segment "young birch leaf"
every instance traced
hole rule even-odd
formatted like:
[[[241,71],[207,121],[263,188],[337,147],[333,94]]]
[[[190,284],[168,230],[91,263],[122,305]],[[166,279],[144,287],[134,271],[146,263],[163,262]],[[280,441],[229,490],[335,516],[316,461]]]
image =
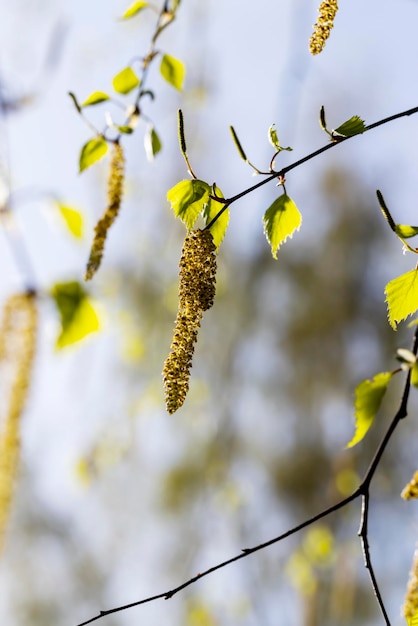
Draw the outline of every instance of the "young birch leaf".
[[[418,270],[414,269],[392,280],[387,284],[385,289],[386,301],[388,309],[388,320],[393,329],[396,330],[397,324],[416,312],[418,308]]]
[[[418,388],[418,362],[415,362],[415,363],[411,370],[411,383],[414,387]]]
[[[268,208],[263,217],[264,229],[266,237],[271,246],[273,258],[277,260],[277,252],[281,245],[286,241],[288,237],[292,237],[294,232],[300,228],[302,221],[302,217],[297,207],[291,198],[285,194],[283,194],[273,202],[273,204]]]
[[[223,240],[229,223],[230,215],[230,211],[228,207],[209,229],[213,237],[213,240],[218,251],[220,245]],[[208,225],[222,209],[224,205],[210,198],[204,211],[204,217],[206,225]],[[216,194],[218,197],[223,198],[223,194],[219,188],[215,187]]]
[[[83,218],[80,212],[77,210],[61,203],[57,203],[57,207],[68,229],[73,236],[77,238],[83,238],[83,233],[84,227]]]
[[[131,67],[128,66],[115,75],[112,81],[112,86],[116,92],[124,95],[128,94],[140,84],[140,80]]]
[[[81,105],[81,107],[93,106],[94,105],[101,103],[110,99],[110,96],[104,92],[96,91],[91,94]]]
[[[147,131],[144,137],[144,145],[146,154],[148,161],[152,162],[157,154],[161,151],[162,147],[161,141],[158,135],[153,126],[150,126]]]
[[[339,135],[346,137],[350,137],[364,132],[366,128],[365,122],[358,116],[354,116],[342,124],[337,128],[333,130],[333,133]]]
[[[105,156],[108,150],[108,145],[103,137],[95,137],[87,142],[82,148],[80,155],[79,162],[79,171],[80,173],[86,169]]]
[[[345,446],[348,448],[352,447],[362,440],[371,426],[379,409],[389,383],[393,374],[392,372],[385,372],[377,374],[372,380],[364,380],[358,385],[355,391],[355,433],[353,439]]]
[[[170,203],[176,217],[180,218],[188,229],[191,229],[200,213],[205,209],[209,199],[209,194],[211,190],[210,186],[206,183],[200,180],[184,180],[179,182],[171,189],[167,193],[167,199]]]
[[[165,54],[162,58],[160,66],[160,72],[164,79],[175,88],[180,91],[182,90],[184,82],[185,74],[185,67],[183,63],[179,60],[169,55]]]
[[[280,150],[280,143],[278,137],[277,131],[275,128],[275,124],[272,124],[269,128],[268,132],[268,136],[270,143],[276,150]]]
[[[133,17],[139,13],[142,10],[148,6],[148,2],[138,1],[136,2],[135,2],[126,9],[122,16],[122,19],[128,19]]]
[[[59,312],[61,323],[61,330],[56,342],[56,348],[61,349],[83,339],[88,335],[100,329],[100,323],[98,315],[81,285],[76,281],[55,284],[51,292],[57,306]]]
[[[395,227],[395,231],[398,236],[403,239],[405,239],[413,237],[417,235],[418,235],[418,226],[413,226],[400,224],[396,224]]]

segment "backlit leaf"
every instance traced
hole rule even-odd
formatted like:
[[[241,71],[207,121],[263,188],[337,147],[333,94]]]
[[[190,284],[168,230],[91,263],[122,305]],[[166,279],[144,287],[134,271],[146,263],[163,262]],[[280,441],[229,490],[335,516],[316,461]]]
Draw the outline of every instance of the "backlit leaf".
[[[128,66],[115,75],[112,81],[112,85],[114,89],[117,93],[124,94],[128,94],[141,83],[138,77],[131,67]]]
[[[302,217],[298,209],[292,199],[284,194],[277,198],[265,213],[263,219],[265,235],[271,247],[273,258],[277,259],[277,252],[281,245],[286,241],[288,237],[292,237],[294,232],[300,228],[302,221]]]
[[[226,208],[215,222],[210,228],[217,251],[224,237],[229,223],[230,216],[230,212],[229,208]],[[224,205],[210,198],[204,211],[205,224],[208,225],[222,209]],[[217,196],[223,198],[223,194],[217,186],[215,189]],[[212,194],[213,196],[213,189]]]
[[[185,74],[185,67],[183,63],[179,60],[169,55],[165,54],[162,58],[160,66],[160,72],[164,79],[175,88],[180,91],[182,90],[184,82]]]
[[[366,128],[365,123],[359,116],[354,116],[342,124],[337,128],[333,130],[333,134],[341,135],[345,137],[350,137],[364,132]]]
[[[52,296],[57,306],[59,312],[61,323],[61,330],[56,342],[56,348],[59,349],[79,341],[100,328],[100,322],[96,311],[90,301],[87,294],[82,287],[77,281],[55,284],[51,291]]]
[[[188,229],[192,228],[199,214],[205,209],[209,199],[209,194],[211,190],[210,186],[206,183],[200,180],[183,180],[178,183],[171,189],[167,193],[167,198],[171,205],[175,215],[181,219]]]
[[[79,171],[80,173],[95,163],[105,156],[108,150],[108,145],[104,138],[100,137],[95,137],[87,142],[82,148],[80,155],[79,164]]]
[[[388,309],[388,316],[389,322],[393,329],[396,330],[397,324],[417,311],[418,307],[418,270],[414,269],[394,279],[387,284],[385,289],[386,301]]]
[[[280,143],[278,137],[277,131],[275,128],[275,124],[273,124],[269,127],[268,136],[269,140],[271,144],[276,150],[280,150]]]
[[[95,105],[110,99],[109,95],[103,92],[97,91],[95,92],[94,92],[82,103],[81,107],[85,107]]]
[[[122,19],[127,19],[131,18],[136,15],[142,10],[148,6],[148,2],[138,1],[136,2],[135,2],[126,9],[122,16]]]
[[[411,371],[411,383],[414,387],[418,388],[418,362],[416,362],[412,368]]]
[[[411,238],[412,237],[418,235],[418,226],[412,226],[408,225],[396,224],[395,227],[395,231],[397,235],[403,239]]]
[[[161,151],[162,147],[161,141],[158,135],[153,126],[149,126],[149,127],[144,137],[144,145],[146,154],[149,161],[153,161],[156,155]]]
[[[61,203],[57,203],[58,209],[65,222],[68,229],[74,237],[79,238],[83,238],[83,226],[84,228],[83,218],[80,212],[77,210]]]
[[[371,426],[380,407],[381,403],[393,374],[389,372],[378,373],[372,380],[364,380],[358,385],[355,391],[355,433],[353,438],[346,447],[348,448],[352,447],[363,439]]]

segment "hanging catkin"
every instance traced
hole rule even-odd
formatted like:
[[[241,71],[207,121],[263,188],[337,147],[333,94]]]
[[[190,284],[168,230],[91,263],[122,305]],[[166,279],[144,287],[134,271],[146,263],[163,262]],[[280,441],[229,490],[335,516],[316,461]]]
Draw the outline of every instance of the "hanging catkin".
[[[412,567],[410,573],[407,589],[407,591],[404,602],[403,610],[406,620],[410,623],[413,618],[418,616],[418,550],[416,550],[414,556]]]
[[[310,41],[309,47],[311,54],[315,55],[321,53],[333,27],[335,18],[338,8],[337,0],[326,0],[320,3],[318,11],[319,15],[313,28],[313,32]]]
[[[122,146],[116,141],[113,146],[108,179],[108,203],[106,211],[95,227],[95,234],[88,262],[85,276],[85,280],[90,280],[94,275],[98,269],[101,263],[108,231],[118,215],[122,199],[123,191],[125,160]]]
[[[194,349],[203,313],[213,305],[216,285],[216,249],[212,235],[209,230],[196,230],[190,232],[185,239],[179,266],[179,305],[170,352],[164,364],[163,375],[167,411],[171,414],[181,407],[186,397],[189,387],[190,371]]]
[[[20,442],[21,418],[27,398],[36,344],[37,316],[36,299],[33,293],[13,295],[6,303],[4,307],[2,325],[0,329],[0,359],[7,374],[5,378],[9,384],[4,418],[0,422],[0,551],[3,546],[13,495],[20,454]]]
[[[407,500],[418,498],[418,469],[412,477],[409,483],[406,485],[401,494],[401,497]]]

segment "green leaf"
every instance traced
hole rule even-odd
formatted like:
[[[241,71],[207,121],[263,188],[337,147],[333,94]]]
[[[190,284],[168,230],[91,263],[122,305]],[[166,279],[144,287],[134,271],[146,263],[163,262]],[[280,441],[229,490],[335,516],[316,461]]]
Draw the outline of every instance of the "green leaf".
[[[84,227],[83,218],[80,212],[73,208],[58,202],[57,207],[66,224],[67,228],[74,237],[79,238],[83,238],[83,231]]]
[[[132,134],[134,130],[131,126],[124,125],[120,126],[118,125],[113,126],[122,133],[127,134]]]
[[[340,136],[349,137],[363,133],[366,129],[365,122],[358,116],[353,116],[334,130],[333,129],[333,134],[342,135]]]
[[[393,373],[391,372],[378,373],[372,380],[365,380],[358,385],[355,391],[355,434],[351,441],[347,444],[347,448],[352,447],[361,441],[367,433],[373,422],[378,411],[390,380],[391,380]]]
[[[418,388],[418,362],[415,362],[415,363],[411,370],[411,383],[414,387]]]
[[[184,82],[185,74],[185,67],[183,63],[179,60],[169,55],[165,54],[162,58],[160,66],[160,72],[164,79],[175,88],[180,91],[182,90]]]
[[[144,137],[144,145],[146,154],[148,160],[152,162],[157,154],[161,151],[162,147],[161,141],[158,135],[153,126],[149,126],[149,127]]]
[[[206,183],[200,180],[184,180],[179,182],[171,189],[167,193],[167,198],[171,205],[175,215],[181,219],[188,229],[191,229],[200,213],[205,209],[209,199],[209,194],[211,190],[210,186]]]
[[[131,18],[136,15],[142,10],[148,6],[148,2],[138,1],[136,2],[135,2],[126,9],[122,16],[122,19],[127,19]]]
[[[280,150],[280,143],[278,137],[277,131],[275,128],[275,124],[272,124],[269,128],[268,133],[268,137],[271,144],[276,150]]]
[[[110,99],[109,95],[103,92],[97,91],[95,92],[94,92],[82,103],[81,107],[83,107],[92,106],[100,103]]]
[[[418,270],[414,269],[392,280],[386,285],[385,292],[388,311],[388,315],[389,323],[395,331],[398,323],[417,311],[418,307]]]
[[[398,236],[403,239],[405,239],[413,237],[417,235],[418,235],[418,226],[412,226],[408,225],[396,224],[395,227],[395,231]]]
[[[105,156],[108,151],[108,145],[103,137],[95,137],[87,142],[82,148],[80,155],[79,162],[79,171],[80,173],[98,161]]]
[[[273,258],[277,259],[277,252],[281,245],[286,241],[288,237],[292,237],[294,232],[300,228],[302,221],[302,217],[297,207],[291,198],[285,194],[283,194],[273,202],[273,204],[268,208],[263,217],[264,229],[267,239],[271,246]]]
[[[116,92],[124,95],[129,93],[139,85],[140,81],[138,77],[131,67],[128,66],[115,75],[112,81],[112,86]]]
[[[99,330],[100,326],[98,315],[81,285],[76,281],[64,283],[57,283],[52,287],[51,294],[57,306],[59,312],[61,323],[61,330],[56,342],[56,348],[61,349],[83,339],[88,335]]]
[[[229,222],[230,216],[230,212],[229,208],[226,208],[215,222],[210,228],[217,251],[224,238]],[[203,213],[206,225],[210,223],[224,206],[224,204],[220,203],[213,199],[209,198],[207,205],[205,208]],[[215,187],[216,196],[223,198],[224,197],[221,191],[218,187]],[[212,193],[213,195],[213,188]]]

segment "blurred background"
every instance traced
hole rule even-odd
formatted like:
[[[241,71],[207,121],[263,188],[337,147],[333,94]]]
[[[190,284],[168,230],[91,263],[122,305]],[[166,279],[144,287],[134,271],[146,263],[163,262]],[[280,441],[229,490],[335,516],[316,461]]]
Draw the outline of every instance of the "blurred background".
[[[46,296],[56,282],[82,281],[94,225],[106,204],[107,160],[78,175],[78,154],[91,135],[66,93],[73,91],[82,102],[92,91],[110,91],[112,76],[148,50],[157,14],[145,11],[126,23],[118,19],[129,3],[37,0],[0,1],[0,86],[2,98],[16,104],[2,111],[0,131],[0,195],[3,203],[11,191],[16,227],[30,257],[31,277],[16,259],[0,231],[0,302],[34,282],[42,294],[37,352],[29,399],[23,419],[21,463],[6,543],[0,562],[0,622],[12,626],[74,626],[104,610],[169,590],[207,568],[283,532],[349,494],[358,483],[398,405],[402,380],[393,380],[377,420],[364,442],[349,451],[345,447],[353,434],[353,390],[362,379],[396,368],[395,348],[409,347],[412,332],[404,323],[395,334],[387,323],[383,292],[386,282],[415,265],[382,218],[374,191],[381,189],[397,223],[417,224],[418,117],[404,118],[336,147],[290,173],[285,187],[303,214],[303,226],[273,259],[262,229],[262,214],[281,191],[269,184],[233,205],[229,229],[218,258],[216,305],[204,317],[194,358],[190,391],[184,406],[172,417],[165,412],[161,370],[169,350],[177,305],[178,265],[185,229],[172,215],[165,192],[188,174],[177,144],[177,108],[183,109],[189,156],[198,178],[217,184],[228,198],[258,181],[236,152],[227,127],[232,123],[251,162],[267,170],[272,154],[266,132],[275,122],[281,143],[294,149],[279,156],[276,166],[289,164],[328,142],[317,121],[323,104],[331,129],[356,114],[369,123],[417,105],[418,3],[414,0],[341,1],[333,32],[321,56],[310,57],[308,43],[317,14],[317,0],[261,0],[257,3],[182,0],[176,20],[160,38],[158,48],[184,61],[188,74],[181,94],[161,79],[156,65],[151,67],[148,84],[157,97],[143,103],[161,138],[163,150],[151,164],[146,158],[143,142],[145,123],[126,139],[126,194],[120,215],[109,234],[103,264],[88,289],[101,321],[100,331],[58,352],[55,347],[61,324],[54,302]],[[196,626],[355,626],[374,626],[383,623],[364,566],[357,533],[361,510],[357,501],[301,533],[207,577],[166,602],[158,601],[101,619],[102,626],[131,626],[145,623]],[[418,503],[402,501],[399,494],[417,467],[417,401],[412,392],[408,419],[399,427],[373,481],[369,538],[375,573],[393,625],[402,624],[401,609],[418,532]],[[79,241],[69,233],[50,197],[77,208],[85,220],[85,236]],[[111,104],[87,112],[100,127]]]

